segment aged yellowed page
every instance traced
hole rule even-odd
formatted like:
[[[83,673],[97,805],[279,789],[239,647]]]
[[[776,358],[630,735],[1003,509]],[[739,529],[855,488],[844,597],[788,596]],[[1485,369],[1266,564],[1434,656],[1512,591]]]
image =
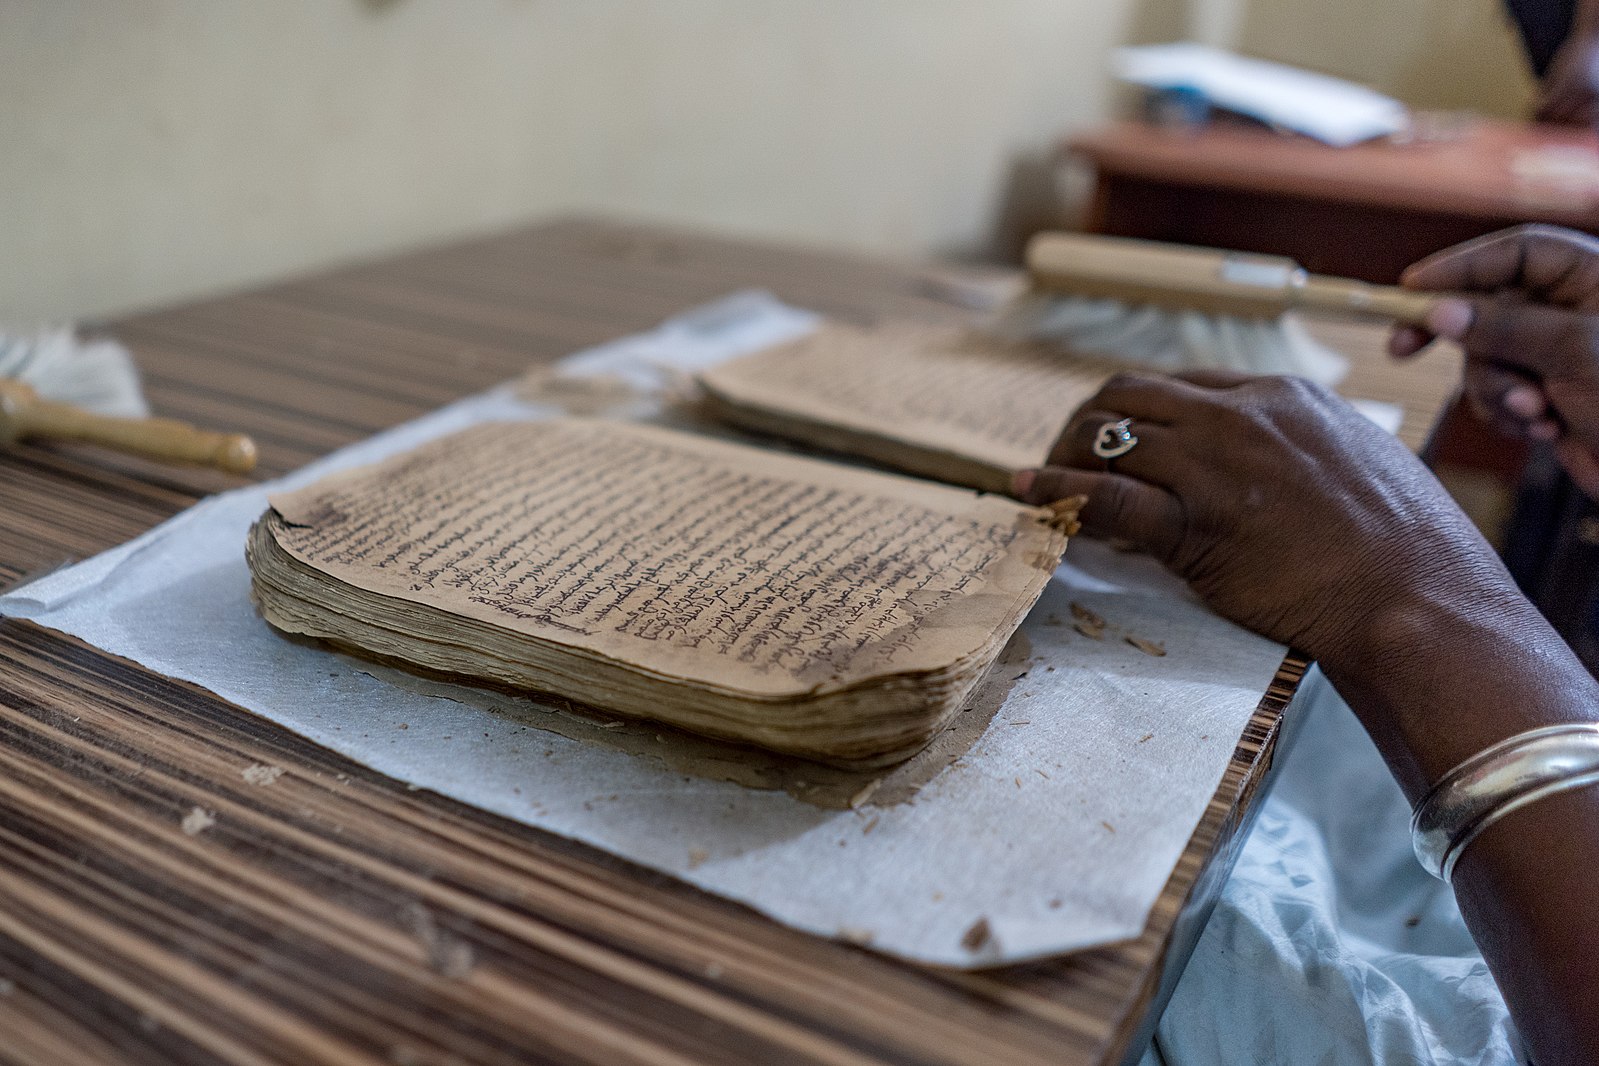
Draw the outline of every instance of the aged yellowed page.
[[[344,585],[492,625],[549,646],[581,650],[649,674],[767,698],[833,692],[876,678],[981,668],[1000,648],[1057,565],[1065,538],[1043,520],[1045,513],[1009,500],[643,426],[575,419],[482,425],[371,468],[353,471],[272,500],[270,536],[294,559]]]
[[[698,375],[718,414],[742,424],[860,454],[935,477],[994,490],[1004,489],[1012,471],[1040,465],[1070,415],[1115,368],[1106,363],[1072,358],[1054,351],[987,338],[960,327],[897,322],[867,328],[829,322],[806,337],[707,370]]]

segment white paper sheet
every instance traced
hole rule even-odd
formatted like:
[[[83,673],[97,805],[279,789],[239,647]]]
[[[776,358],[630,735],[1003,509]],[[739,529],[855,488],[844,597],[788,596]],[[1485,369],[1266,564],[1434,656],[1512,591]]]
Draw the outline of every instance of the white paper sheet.
[[[1212,46],[1185,42],[1118,49],[1113,66],[1119,78],[1150,88],[1195,90],[1214,104],[1340,147],[1401,131],[1409,125],[1408,111],[1400,102],[1361,85],[1290,66],[1238,56]]]
[[[485,693],[486,709],[395,686],[364,672],[357,660],[287,641],[268,629],[250,605],[243,547],[246,530],[271,493],[489,418],[544,418],[553,414],[502,389],[471,398],[332,455],[287,478],[213,497],[125,545],[0,597],[0,614],[29,618],[176,678],[185,679],[389,776],[601,848],[747,905],[792,926],[914,960],[968,969],[1055,955],[1136,936],[1224,772],[1236,742],[1285,651],[1216,617],[1151,561],[1079,539],[1022,631],[1031,646],[1026,671],[975,745],[904,805],[836,811],[718,780],[687,778],[658,760],[570,739],[537,727],[544,704]],[[653,384],[661,366],[702,366],[793,336],[815,320],[760,294],[741,294],[642,335],[574,357],[568,372],[622,374]],[[1074,601],[1169,650],[1158,659],[1114,638],[1092,641],[1069,624]],[[987,937],[967,935],[983,921]]]

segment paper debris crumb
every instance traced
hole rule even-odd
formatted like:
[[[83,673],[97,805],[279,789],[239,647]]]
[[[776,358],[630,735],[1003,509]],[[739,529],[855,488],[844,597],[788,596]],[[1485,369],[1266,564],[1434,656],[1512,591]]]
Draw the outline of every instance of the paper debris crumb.
[[[882,778],[876,778],[869,782],[850,797],[848,804],[851,809],[858,809],[869,801],[882,783]]]
[[[204,831],[216,823],[215,815],[196,805],[185,815],[180,824],[181,829],[186,835],[195,836]]]
[[[1092,626],[1084,622],[1076,622],[1073,628],[1080,634],[1094,640],[1103,640],[1103,629]]]
[[[1024,726],[1032,724],[1030,719],[1018,719],[1010,722],[1009,724],[1013,726]]]
[[[1154,738],[1155,734],[1151,732],[1143,735],[1137,742],[1138,744],[1142,744]]]
[[[264,786],[271,785],[285,773],[284,768],[262,764],[253,764],[243,770],[241,775],[246,782],[253,785]]]
[[[986,917],[980,917],[963,935],[960,942],[962,947],[970,952],[978,951],[990,942],[992,937],[991,928]]]
[[[704,849],[698,848],[689,849],[688,856],[688,869],[695,869],[704,864],[709,858],[709,852]]]
[[[1112,833],[1116,832],[1115,827],[1107,821],[1101,821],[1101,825],[1108,831]]]
[[[624,723],[615,720],[598,723],[598,728],[609,730],[619,729],[624,727]]]
[[[878,824],[880,820],[879,816],[874,815],[866,822],[862,828],[862,835],[869,834]]]
[[[863,946],[869,945],[875,937],[875,933],[870,929],[848,926],[840,926],[837,933],[837,938],[843,941]]]
[[[1082,508],[1088,501],[1088,496],[1078,494],[1046,505],[1046,510],[1050,513],[1045,522],[1069,536],[1075,536],[1081,529],[1079,515]]]
[[[1102,629],[1109,624],[1106,619],[1080,603],[1074,601],[1069,604],[1072,616],[1077,620],[1097,629]]]
[[[1163,657],[1168,653],[1162,644],[1142,638],[1132,634],[1127,634],[1124,638],[1128,644],[1153,657]]]
[[[1050,910],[1058,909],[1063,905],[1063,901],[1059,898],[1053,898],[1047,903]]]

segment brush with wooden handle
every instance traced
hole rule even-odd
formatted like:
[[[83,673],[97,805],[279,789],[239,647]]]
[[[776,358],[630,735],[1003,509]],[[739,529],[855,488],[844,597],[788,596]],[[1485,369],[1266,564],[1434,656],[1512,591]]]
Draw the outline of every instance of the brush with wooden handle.
[[[1343,376],[1348,361],[1310,337],[1289,312],[1307,310],[1419,325],[1438,297],[1354,280],[1309,274],[1290,259],[1121,238],[1050,232],[1033,237],[1026,251],[1031,290],[1004,309],[989,328],[1005,336],[1057,342],[1078,351],[1111,356],[1165,368],[1217,366],[1249,372],[1298,374],[1331,384]]]
[[[178,421],[161,418],[127,418],[102,415],[67,404],[42,398],[34,388],[20,381],[0,379],[0,445],[36,437],[86,442],[162,461],[204,465],[237,474],[249,473],[256,463],[256,448],[248,436],[202,430]]]
[[[1027,246],[1027,266],[1035,288],[1057,293],[1102,298],[1247,318],[1273,318],[1292,310],[1314,310],[1420,325],[1438,298],[1434,295],[1342,278],[1310,274],[1289,258],[1128,239],[1053,232],[1036,235]]]

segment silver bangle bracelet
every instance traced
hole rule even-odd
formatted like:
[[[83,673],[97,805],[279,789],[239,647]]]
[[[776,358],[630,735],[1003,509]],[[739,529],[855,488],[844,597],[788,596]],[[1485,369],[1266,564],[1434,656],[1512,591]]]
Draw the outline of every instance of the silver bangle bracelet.
[[[1599,723],[1574,723],[1533,729],[1492,745],[1453,768],[1419,801],[1411,822],[1414,850],[1419,863],[1431,874],[1449,883],[1460,855],[1479,834],[1508,813],[1553,794],[1599,782]]]

